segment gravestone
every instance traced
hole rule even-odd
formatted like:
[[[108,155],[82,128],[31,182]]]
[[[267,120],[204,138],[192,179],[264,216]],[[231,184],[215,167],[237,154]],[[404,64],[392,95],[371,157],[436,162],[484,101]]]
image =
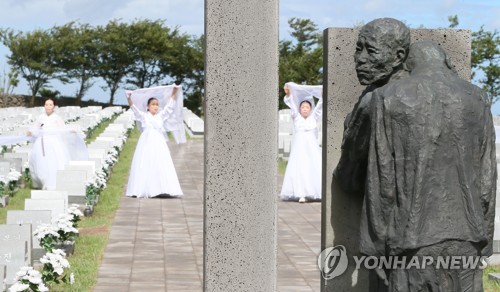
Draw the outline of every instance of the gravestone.
[[[59,191],[39,190],[31,190],[31,199],[38,200],[49,200],[60,199],[64,200],[64,205],[65,211],[68,207],[68,192],[66,191]]]
[[[6,223],[10,225],[15,224],[19,225],[22,224],[31,225],[32,233],[32,259],[37,262],[45,253],[45,250],[41,247],[37,238],[33,234],[33,232],[37,229],[39,225],[44,224],[52,224],[52,211],[48,210],[7,210],[7,219]]]
[[[15,152],[17,153],[12,152],[8,152],[3,154],[3,157],[8,159],[9,158],[20,158],[22,161],[21,165],[24,167],[26,164],[28,160],[28,153],[24,152]],[[24,170],[23,168],[22,170]]]
[[[10,162],[6,161],[0,161],[0,175],[7,175],[10,171],[10,166],[11,168]]]
[[[50,210],[52,215],[52,221],[58,220],[60,214],[65,214],[66,212],[65,203],[65,199],[25,199],[25,205],[24,210]]]
[[[87,179],[91,178],[95,176],[96,168],[96,163],[93,161],[78,161],[72,160],[74,161],[69,161],[65,168],[65,170],[82,170],[86,172],[86,175]]]
[[[323,131],[323,159],[324,163],[323,174],[322,227],[322,235],[321,250],[331,246],[344,245],[348,250],[348,255],[358,255],[360,217],[362,201],[362,195],[347,196],[332,179],[332,174],[339,160],[344,127],[344,121],[347,114],[351,112],[361,93],[365,87],[359,84],[354,65],[354,54],[358,37],[359,29],[339,28],[329,28],[324,31],[324,67],[323,94],[324,98]],[[471,42],[470,31],[466,30],[436,29],[420,29],[411,31],[412,42],[423,40],[432,40],[440,44],[447,52],[460,77],[466,80],[470,80],[470,48]],[[365,270],[355,270],[353,261],[350,261],[346,272],[330,281],[326,281],[322,278],[322,291],[367,291],[368,276]]]
[[[56,186],[56,190],[68,192],[68,204],[85,204],[86,189],[87,177],[87,171],[83,170],[58,170],[57,173]]]
[[[22,158],[18,158],[12,157],[13,158],[2,157],[4,158],[0,158],[0,163],[3,162],[9,162],[10,164],[10,168],[15,170],[21,173],[23,172],[23,165]]]
[[[33,246],[32,239],[33,238],[32,233],[33,233],[31,224],[17,225],[19,224],[0,224],[0,245],[5,243],[7,241],[27,241],[27,261],[32,265],[32,250]]]
[[[6,279],[6,266],[4,265],[0,265],[0,291],[4,291],[6,287],[4,282]]]
[[[254,0],[242,1],[206,0],[205,5],[205,35],[206,39],[205,58],[205,125],[204,238],[204,291],[276,291],[277,201],[277,116],[278,101],[277,97],[278,83],[278,0]]]
[[[0,265],[6,265],[6,282],[7,286],[13,285],[15,276],[21,267],[25,266],[30,265],[27,258],[27,254],[28,250],[26,241],[5,241],[0,246]]]

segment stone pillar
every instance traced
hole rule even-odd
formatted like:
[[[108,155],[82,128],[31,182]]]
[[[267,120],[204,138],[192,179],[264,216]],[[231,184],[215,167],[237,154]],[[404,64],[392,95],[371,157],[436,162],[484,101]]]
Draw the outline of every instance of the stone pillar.
[[[251,0],[245,1],[205,0],[205,35],[206,39],[205,58],[205,135],[204,240],[204,291],[276,291],[277,255],[277,207],[278,67],[278,0]]]
[[[324,31],[324,88],[323,143],[324,147],[323,152],[324,164],[323,173],[323,188],[324,192],[322,210],[322,239],[321,246],[322,250],[328,247],[339,245],[344,245],[348,254],[349,265],[345,273],[329,281],[322,280],[322,291],[368,291],[368,273],[363,270],[356,270],[352,255],[358,255],[359,231],[359,226],[363,194],[347,194],[341,191],[337,185],[332,179],[332,174],[339,160],[344,126],[345,117],[352,109],[364,88],[359,84],[354,67],[354,54],[359,30],[346,28],[329,28]],[[433,29],[420,29],[411,31],[412,42],[423,40],[432,40],[438,43],[445,49],[460,77],[466,80],[470,80],[471,71],[470,66],[471,39],[469,30]]]

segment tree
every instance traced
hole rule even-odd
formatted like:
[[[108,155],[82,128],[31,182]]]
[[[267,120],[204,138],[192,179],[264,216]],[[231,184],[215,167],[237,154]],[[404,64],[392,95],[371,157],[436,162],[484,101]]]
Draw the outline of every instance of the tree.
[[[12,93],[14,89],[19,83],[19,78],[18,80],[19,73],[16,69],[12,68],[6,77],[5,73],[5,69],[2,78],[2,83],[0,89],[0,94],[4,94],[8,95],[12,94]]]
[[[485,31],[482,25],[478,32],[472,32],[471,57],[472,79],[479,83],[483,89],[487,92],[489,104],[491,105],[500,99],[500,37],[498,31],[494,30],[493,32]],[[459,21],[457,15],[447,17],[450,22],[449,28],[454,28],[459,25]]]
[[[291,18],[288,22],[292,29],[291,34],[295,41],[283,40],[279,41],[279,79],[280,89],[279,87],[280,96],[285,95],[282,86],[285,82],[292,81],[301,84],[307,84],[316,85],[322,83],[323,50],[322,47],[322,36],[315,23],[308,19]],[[286,106],[280,97],[280,108],[286,108]]]
[[[35,30],[28,33],[16,32],[10,29],[1,31],[2,42],[11,50],[11,55],[7,56],[9,65],[11,65],[14,70],[18,70],[23,78],[27,81],[28,85],[31,90],[31,106],[35,105],[35,97],[40,89],[51,79],[56,70],[55,66],[55,60],[60,53],[55,40],[52,36],[49,31],[43,30]]]
[[[177,38],[177,29],[172,30],[164,25],[164,21],[160,20],[153,21],[147,20],[133,22],[129,27],[130,31],[131,39],[129,40],[134,58],[134,68],[130,72],[128,76],[127,83],[132,84],[139,88],[149,87],[156,84],[157,85],[165,82],[165,79],[170,76],[170,72],[162,68],[164,63],[171,60],[170,56],[175,48],[175,38]]]
[[[204,46],[205,40],[204,35],[197,38],[193,37],[191,38],[188,46],[183,55],[184,56],[183,63],[188,72],[183,79],[183,84],[186,89],[185,92],[186,97],[185,106],[196,114],[200,116],[204,115],[203,109],[204,101]],[[174,77],[180,75],[179,73],[174,73]]]
[[[51,29],[53,36],[60,44],[64,52],[59,59],[56,60],[56,65],[58,69],[57,78],[64,83],[71,83],[78,82],[79,86],[75,94],[76,98],[76,104],[81,106],[81,101],[84,95],[94,83],[92,79],[95,75],[96,61],[98,57],[97,44],[98,43],[96,29],[87,24],[80,25],[73,22]]]
[[[130,29],[128,25],[123,23],[119,23],[116,19],[108,23],[105,27],[99,25],[96,30],[98,42],[97,40],[98,55],[96,67],[96,74],[105,80],[104,81],[108,85],[101,87],[105,90],[110,89],[110,96],[109,103],[111,106],[114,102],[114,96],[123,80],[131,71],[134,67],[135,62],[134,53],[134,46],[131,41],[132,38]]]

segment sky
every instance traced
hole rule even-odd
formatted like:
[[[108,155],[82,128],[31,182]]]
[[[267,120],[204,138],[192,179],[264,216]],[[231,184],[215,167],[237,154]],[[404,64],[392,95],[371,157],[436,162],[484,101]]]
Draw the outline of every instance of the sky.
[[[353,27],[380,17],[392,17],[404,21],[411,29],[423,26],[427,28],[444,28],[449,26],[448,15],[458,15],[460,28],[476,31],[483,25],[487,31],[500,30],[500,0],[468,0],[464,1],[454,0],[346,0],[281,0],[279,4],[280,39],[291,39],[287,20],[293,17],[309,19],[316,23],[320,31],[329,27]],[[0,0],[0,28],[9,28],[20,31],[31,31],[35,29],[45,29],[58,25],[63,25],[71,21],[93,25],[104,25],[115,18],[126,22],[145,19],[157,20],[162,18],[167,26],[179,26],[180,31],[193,35],[202,35],[204,28],[204,0],[35,0]],[[109,93],[99,87],[104,83],[97,81],[84,98],[105,101],[109,99]],[[0,75],[6,74],[10,71],[5,57],[11,52],[4,45],[0,43]],[[77,85],[63,85],[57,82],[51,82],[52,90],[58,90],[64,95],[74,95]],[[30,94],[25,82],[21,80],[21,84],[13,92],[20,94]],[[124,90],[120,88],[115,97],[116,102],[125,104]],[[500,114],[500,101],[492,107],[493,114]]]

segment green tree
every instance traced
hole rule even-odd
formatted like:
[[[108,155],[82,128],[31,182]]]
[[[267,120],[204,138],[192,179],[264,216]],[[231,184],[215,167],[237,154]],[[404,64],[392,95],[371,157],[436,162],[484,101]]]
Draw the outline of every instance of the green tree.
[[[34,106],[35,101],[35,97],[41,88],[48,83],[56,71],[55,60],[61,52],[55,40],[49,31],[45,30],[36,30],[26,33],[20,32],[16,32],[10,29],[1,31],[2,42],[10,49],[11,54],[7,56],[8,64],[15,70],[19,71],[22,78],[26,80],[31,91],[31,106]]]
[[[124,23],[114,20],[109,22],[106,26],[100,26],[96,27],[98,55],[96,67],[96,74],[105,80],[106,85],[101,87],[105,90],[110,90],[110,96],[109,103],[111,106],[114,102],[114,97],[116,92],[122,83],[124,78],[129,74],[134,67],[135,61],[135,55],[134,46],[131,41],[132,38],[130,26]]]
[[[285,83],[291,81],[301,84],[317,85],[322,83],[323,50],[322,45],[322,36],[315,23],[308,19],[291,18],[288,22],[292,30],[291,34],[295,41],[285,40],[279,41],[279,82],[280,86],[279,90],[280,96],[284,96],[283,85]],[[280,108],[287,108],[280,97]]]
[[[492,104],[500,99],[500,36],[497,30],[491,32],[484,29],[484,26],[481,26],[480,30],[476,32],[472,32],[471,57],[472,79],[479,84],[488,94],[489,103]],[[459,24],[459,20],[457,15],[447,17],[450,22],[449,28],[456,28]]]
[[[9,95],[13,93],[14,88],[18,86],[19,82],[19,73],[15,68],[11,68],[11,69],[7,75],[5,73],[5,69],[2,76],[2,83],[0,89],[0,94],[4,94]]]
[[[168,27],[164,25],[164,21],[160,20],[153,21],[147,20],[133,22],[129,27],[131,39],[129,40],[134,60],[134,67],[130,72],[127,79],[127,83],[133,85],[138,88],[148,87],[166,82],[165,79],[171,75],[170,71],[163,68],[165,63],[171,62],[170,56],[175,49],[175,38],[177,38],[178,33],[177,29],[172,30]]]
[[[87,24],[78,24],[74,22],[69,23],[52,29],[53,36],[57,42],[59,42],[64,52],[56,61],[56,65],[58,69],[57,78],[65,84],[78,82],[79,86],[75,93],[77,105],[81,105],[81,101],[83,97],[93,84],[92,80],[95,76],[96,61],[98,57],[97,36],[95,28]]]
[[[203,108],[204,102],[204,46],[205,40],[204,35],[197,37],[191,37],[190,41],[183,55],[182,60],[187,72],[182,79],[182,83],[185,90],[185,106],[199,116],[204,116]],[[178,76],[182,74],[174,74],[174,76]]]

